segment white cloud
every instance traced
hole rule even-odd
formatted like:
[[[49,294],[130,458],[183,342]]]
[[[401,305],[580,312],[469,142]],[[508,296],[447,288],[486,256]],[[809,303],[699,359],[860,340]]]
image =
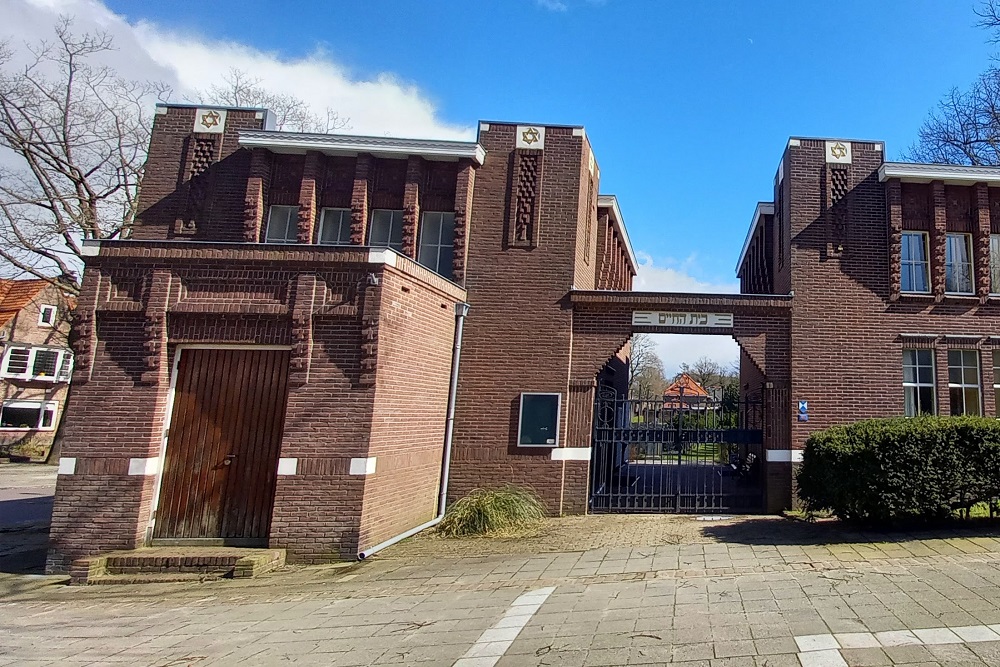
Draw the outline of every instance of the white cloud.
[[[350,133],[449,139],[470,139],[475,135],[473,126],[448,123],[440,119],[432,99],[415,85],[402,81],[391,73],[380,73],[368,78],[355,76],[318,46],[310,55],[302,58],[288,58],[241,43],[221,41],[208,36],[168,30],[154,23],[143,21],[132,24],[97,0],[15,0],[10,10],[5,9],[5,26],[0,31],[16,38],[15,46],[51,36],[53,25],[60,15],[73,16],[75,32],[105,30],[113,36],[118,50],[111,63],[128,78],[162,80],[173,87],[175,101],[192,100],[196,91],[222,82],[222,77],[234,66],[262,79],[262,85],[273,92],[293,94],[303,99],[321,114],[328,106],[350,120]]]
[[[566,11],[568,8],[566,4],[560,0],[536,0],[538,5],[546,9],[553,11]]]
[[[639,251],[636,256],[639,262],[638,273],[633,283],[633,288],[638,291],[650,291],[696,293],[739,293],[739,282],[712,281],[697,278],[689,273],[696,264],[696,256],[690,256],[682,262],[669,261],[667,266],[658,266],[650,254]],[[652,336],[667,374],[674,375],[682,362],[692,363],[703,355],[723,365],[727,365],[739,360],[739,347],[735,340],[729,336],[711,335],[659,334]]]

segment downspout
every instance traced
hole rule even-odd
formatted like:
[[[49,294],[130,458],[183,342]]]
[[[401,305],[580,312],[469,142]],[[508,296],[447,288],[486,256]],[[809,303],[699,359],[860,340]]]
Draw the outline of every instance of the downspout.
[[[459,367],[465,318],[470,308],[468,303],[460,302],[455,304],[455,330],[449,391],[446,414],[446,420],[438,505],[438,513],[436,517],[375,546],[358,553],[357,560],[363,560],[383,549],[435,525],[441,521],[445,514],[449,479],[456,399],[459,373]]]

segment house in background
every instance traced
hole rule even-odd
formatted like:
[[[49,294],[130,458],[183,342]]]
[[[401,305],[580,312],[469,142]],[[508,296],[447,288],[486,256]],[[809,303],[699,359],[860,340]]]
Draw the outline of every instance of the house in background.
[[[683,373],[663,391],[664,408],[678,409],[683,407],[699,409],[705,409],[708,403],[719,400],[687,373]]]
[[[51,447],[66,398],[74,358],[68,344],[69,315],[73,302],[61,289],[44,280],[0,280],[0,342],[2,349],[0,366],[0,457],[17,456],[45,459]]]

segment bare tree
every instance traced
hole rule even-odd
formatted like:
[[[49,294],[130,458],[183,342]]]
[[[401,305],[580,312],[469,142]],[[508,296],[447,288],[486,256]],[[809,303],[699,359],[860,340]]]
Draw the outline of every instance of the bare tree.
[[[680,371],[674,379],[685,373],[703,387],[707,389],[712,388],[719,388],[724,389],[731,385],[739,385],[739,368],[737,362],[726,365],[721,364],[703,355],[692,364],[685,362],[680,365]]]
[[[629,367],[629,397],[637,399],[647,399],[655,397],[661,397],[667,385],[663,363],[656,351],[653,339],[647,334],[635,334],[631,341],[631,351]]]
[[[71,20],[62,17],[55,27],[55,39],[27,45],[28,64],[17,66],[9,40],[0,44],[0,256],[9,266],[6,273],[43,278],[74,294],[79,291],[81,242],[88,239],[107,239],[127,236],[136,212],[136,202],[151,125],[152,99],[165,96],[169,88],[157,82],[125,80],[109,67],[96,63],[114,48],[108,33],[73,34]]]
[[[230,68],[222,84],[210,86],[207,90],[198,92],[197,100],[201,103],[231,106],[266,108],[275,114],[275,129],[294,132],[329,133],[350,128],[349,119],[341,117],[338,112],[328,107],[323,114],[315,113],[304,100],[292,95],[271,92],[262,86],[262,80],[238,68]]]
[[[908,159],[921,162],[968,165],[1000,165],[1000,68],[991,64],[966,91],[955,87],[948,92],[930,113],[918,131],[918,138],[905,155]],[[1000,0],[985,0],[975,12],[979,18],[977,25],[991,32],[990,43],[1000,43]]]

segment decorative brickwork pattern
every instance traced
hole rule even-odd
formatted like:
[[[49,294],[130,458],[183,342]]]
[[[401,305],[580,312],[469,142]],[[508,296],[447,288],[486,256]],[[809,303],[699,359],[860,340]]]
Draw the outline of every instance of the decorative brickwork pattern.
[[[512,208],[510,215],[510,226],[511,230],[510,245],[533,247],[538,245],[541,182],[542,174],[543,156],[541,151],[530,151],[520,150],[513,153],[514,168],[513,191],[511,196]]]
[[[977,183],[972,190],[974,205],[973,248],[973,254],[976,293],[979,297],[981,304],[986,304],[991,290],[990,261],[990,236],[991,232],[989,194],[989,189],[986,183]]]
[[[297,242],[305,244],[313,243],[317,217],[317,180],[319,176],[320,160],[320,153],[310,151],[306,154],[303,166],[302,176],[299,188],[297,227]]]
[[[889,247],[890,259],[889,266],[890,300],[894,301],[899,299],[901,291],[901,261],[903,222],[903,209],[900,183],[898,179],[891,179],[886,185],[886,204],[889,215]]]
[[[375,159],[368,155],[359,155],[357,159],[351,199],[351,243],[357,245],[364,245],[367,241],[367,227],[368,223],[372,172]]]
[[[460,165],[454,197],[455,225],[453,265],[453,281],[464,286],[468,252],[470,220],[472,213],[473,195],[475,184],[475,169],[471,161],[465,161]]]
[[[403,200],[403,212],[402,245],[403,254],[412,258],[417,258],[417,251],[421,206],[421,183],[423,179],[423,170],[424,160],[418,156],[410,156],[407,162]]]
[[[943,299],[946,289],[946,247],[947,225],[947,210],[944,184],[938,180],[931,184],[931,192],[933,212],[933,232],[931,236],[931,250],[930,254],[932,283],[932,291],[938,301]]]

